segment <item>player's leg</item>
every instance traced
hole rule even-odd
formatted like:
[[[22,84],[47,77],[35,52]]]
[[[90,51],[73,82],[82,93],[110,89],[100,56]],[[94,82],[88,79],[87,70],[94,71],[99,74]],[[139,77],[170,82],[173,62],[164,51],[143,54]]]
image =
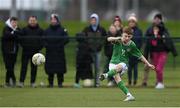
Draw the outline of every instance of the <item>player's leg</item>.
[[[109,67],[109,71],[108,72],[101,75],[100,76],[99,78],[101,81],[105,79],[113,77],[114,75],[118,73],[118,68],[121,68],[119,65],[116,70],[116,66],[118,65],[114,64],[111,64],[110,62]]]
[[[109,77],[110,78],[117,74],[118,73],[120,73],[121,76],[126,72],[127,68],[126,64],[124,63],[120,63],[116,65],[117,64],[111,64],[110,62],[109,67],[109,71],[107,73],[103,74],[100,76],[100,80],[103,80],[108,78]]]
[[[127,97],[126,98],[124,101],[131,101],[135,100],[135,99],[129,91],[127,87],[126,87],[119,74],[116,74],[114,77],[115,80],[117,84],[118,88],[120,88]]]

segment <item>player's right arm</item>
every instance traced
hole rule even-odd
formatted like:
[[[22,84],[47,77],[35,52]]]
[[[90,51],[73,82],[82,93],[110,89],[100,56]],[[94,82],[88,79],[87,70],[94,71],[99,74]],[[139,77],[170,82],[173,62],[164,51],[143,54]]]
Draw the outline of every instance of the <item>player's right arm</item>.
[[[112,42],[116,42],[121,41],[121,37],[109,37],[108,36],[107,41]]]

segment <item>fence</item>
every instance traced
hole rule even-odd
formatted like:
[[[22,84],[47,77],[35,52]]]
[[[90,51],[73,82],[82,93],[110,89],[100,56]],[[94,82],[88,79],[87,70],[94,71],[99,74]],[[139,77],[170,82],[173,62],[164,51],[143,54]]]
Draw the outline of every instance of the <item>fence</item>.
[[[65,56],[66,60],[67,72],[65,75],[64,82],[63,86],[71,86],[75,83],[76,65],[77,61],[76,60],[77,51],[78,41],[76,40],[81,39],[83,39],[81,37],[77,38],[78,37],[69,37],[69,44],[68,42],[65,46]],[[179,84],[178,80],[180,79],[180,72],[179,74],[180,68],[180,56],[177,56],[175,59],[170,52],[168,58],[164,71],[165,71],[164,80],[165,78],[165,83],[169,86],[177,87]],[[93,79],[96,79],[94,78],[95,74],[102,73],[104,70],[106,60],[106,56],[104,54],[104,50],[102,47],[102,49],[100,52],[100,58],[101,58],[100,62],[100,66],[98,66],[97,68],[96,69],[94,64],[93,68]],[[37,79],[36,80],[37,85],[41,84],[42,83],[48,84],[47,79],[47,75],[45,72],[44,65],[42,65],[38,67]],[[18,54],[17,61],[15,67],[15,73],[17,80],[18,83],[19,81],[21,65],[22,48],[20,47]],[[2,51],[0,51],[0,84],[3,85],[4,85],[5,79],[5,74],[6,72],[2,57]],[[180,38],[178,37],[176,38],[172,38],[173,42],[174,41],[178,54],[180,54]],[[143,64],[139,64],[139,81],[138,85],[141,85],[141,79],[143,76]],[[154,85],[155,81],[155,73],[151,72],[153,73],[150,73],[150,79],[149,81],[150,85]],[[29,85],[30,76],[29,72],[30,68],[29,66],[28,69],[27,76],[25,81],[25,85]],[[48,39],[55,40],[62,40],[62,38],[56,37],[50,37],[46,38],[42,38],[42,40]],[[40,52],[46,55],[46,50],[44,47]],[[90,38],[88,39],[93,39],[97,41],[98,39],[102,39],[101,38]],[[100,82],[101,85],[106,85],[106,82]],[[126,81],[127,79],[126,74],[125,76],[123,76]],[[86,57],[86,59],[78,62],[82,62],[87,59]],[[99,71],[97,73],[97,69],[98,68]],[[96,81],[94,82],[97,83],[97,80],[93,80]],[[104,42],[105,38],[101,40],[103,40]],[[143,47],[141,50],[143,51]],[[55,83],[56,85],[56,80]]]

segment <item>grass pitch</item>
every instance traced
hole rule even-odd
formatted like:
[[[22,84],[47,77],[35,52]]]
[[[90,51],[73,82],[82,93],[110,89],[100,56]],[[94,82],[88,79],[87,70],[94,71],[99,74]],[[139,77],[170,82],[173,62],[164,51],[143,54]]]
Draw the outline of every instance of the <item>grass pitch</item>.
[[[10,88],[3,89],[1,87],[0,92],[0,106],[7,107],[30,107],[28,106],[35,107],[53,107],[57,106],[58,107],[90,107],[132,107],[130,106],[137,107],[171,107],[173,106],[180,107],[180,102],[179,104],[180,99],[179,94],[179,89],[175,88],[167,88],[163,90],[157,90],[153,88],[130,88],[130,89],[136,98],[136,100],[134,101],[128,102],[124,102],[122,101],[125,97],[123,93],[117,88],[83,88],[79,89],[71,88],[39,88],[32,89],[32,88],[18,88],[8,89]]]

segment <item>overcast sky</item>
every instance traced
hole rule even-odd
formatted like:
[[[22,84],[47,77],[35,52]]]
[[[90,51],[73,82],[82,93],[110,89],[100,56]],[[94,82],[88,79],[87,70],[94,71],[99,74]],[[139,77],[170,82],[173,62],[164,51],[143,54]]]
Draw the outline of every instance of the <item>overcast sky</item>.
[[[48,3],[47,4],[48,0],[17,0],[17,8],[20,9],[42,9],[45,5],[49,4]],[[10,9],[11,5],[11,0],[0,0],[0,9]]]

